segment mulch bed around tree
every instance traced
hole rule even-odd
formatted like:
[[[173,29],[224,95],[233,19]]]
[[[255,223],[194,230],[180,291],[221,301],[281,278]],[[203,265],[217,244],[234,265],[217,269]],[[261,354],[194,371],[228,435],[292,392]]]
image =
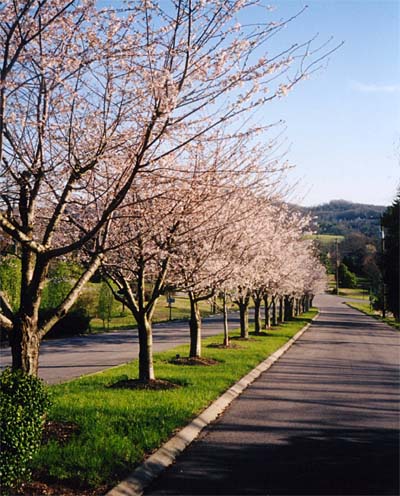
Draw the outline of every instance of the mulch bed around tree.
[[[45,444],[52,440],[56,441],[60,444],[65,444],[74,434],[79,433],[79,426],[71,422],[45,421],[42,437],[42,444]]]
[[[23,484],[15,494],[19,496],[100,496],[105,494],[112,488],[108,486],[102,486],[95,489],[87,489],[77,488],[55,483],[50,483],[35,481]]]
[[[231,343],[227,346],[223,344],[213,343],[210,344],[206,346],[209,348],[220,349],[243,349],[243,347],[234,343]]]
[[[15,494],[19,496],[99,496],[104,494],[111,488],[106,486],[102,486],[96,489],[82,488],[77,481],[70,481],[62,483],[52,480],[46,473],[34,473],[31,482],[27,482],[22,484]],[[44,425],[42,437],[42,444],[46,444],[50,441],[54,440],[61,444],[66,444],[73,435],[79,433],[79,426],[71,422],[46,421]]]
[[[165,390],[172,389],[180,387],[180,385],[169,381],[158,379],[146,381],[142,381],[138,379],[124,379],[115,383],[108,386],[108,387],[117,389],[148,390]]]
[[[233,336],[235,337],[230,338],[231,340],[244,341],[256,341],[256,339],[251,337],[246,338],[238,336]]]
[[[177,357],[168,362],[177,365],[183,365],[198,366],[196,365],[205,366],[209,366],[219,364],[220,362],[216,360],[210,358],[200,357]]]

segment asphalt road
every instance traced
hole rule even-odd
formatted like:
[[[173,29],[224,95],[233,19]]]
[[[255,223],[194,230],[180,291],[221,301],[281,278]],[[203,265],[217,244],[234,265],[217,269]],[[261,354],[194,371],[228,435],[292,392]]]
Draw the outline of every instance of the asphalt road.
[[[69,380],[85,374],[92,373],[117,365],[137,359],[139,350],[137,329],[128,330],[64,339],[43,341],[41,347],[39,369],[39,376],[47,382],[53,384]],[[165,323],[153,325],[153,341],[154,351],[162,351],[189,342],[189,325],[187,321],[174,321]],[[223,332],[223,320],[220,314],[203,319],[202,332],[203,337],[214,335]],[[11,364],[10,348],[1,348],[0,353],[0,367],[4,368]],[[239,319],[238,314],[233,313],[229,315],[229,328],[239,328]]]
[[[344,305],[340,297],[320,296],[316,302],[322,313],[299,341],[274,365],[247,389],[212,426],[207,429],[147,491],[145,495],[283,495],[399,495],[399,390],[400,333],[383,324]]]

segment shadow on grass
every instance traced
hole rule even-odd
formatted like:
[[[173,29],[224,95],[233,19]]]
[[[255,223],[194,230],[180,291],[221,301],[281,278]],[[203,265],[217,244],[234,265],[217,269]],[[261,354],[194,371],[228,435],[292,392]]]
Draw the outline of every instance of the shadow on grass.
[[[269,332],[263,331],[256,333],[255,331],[251,331],[250,333],[249,331],[249,335],[256,337],[266,337],[271,336]]]
[[[160,379],[153,379],[145,381],[138,379],[122,379],[105,386],[112,389],[146,390],[151,391],[163,391],[177,388],[182,386],[176,382],[172,382],[168,380]]]
[[[210,358],[202,357],[181,357],[179,354],[167,362],[174,365],[193,366],[210,366],[217,365],[221,363],[221,361]]]
[[[218,349],[231,350],[237,350],[244,349],[243,347],[234,343],[231,343],[227,346],[221,343],[211,343],[205,346],[208,348]]]

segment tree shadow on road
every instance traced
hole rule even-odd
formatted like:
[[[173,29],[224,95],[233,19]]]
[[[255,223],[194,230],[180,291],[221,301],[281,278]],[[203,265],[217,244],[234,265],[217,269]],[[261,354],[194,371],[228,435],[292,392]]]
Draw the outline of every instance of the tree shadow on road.
[[[207,443],[207,436],[188,450],[178,459],[178,463],[156,482],[146,494],[157,494],[159,489],[165,495],[179,494],[272,495],[394,495],[399,492],[399,452],[398,431],[387,429],[361,430],[351,429],[314,429],[310,426],[301,430],[295,428],[291,434],[288,430],[272,429],[267,426],[249,426],[245,430],[248,442]],[[227,435],[226,440],[230,439],[229,432],[243,430],[243,425],[225,424],[217,428]],[[273,444],[268,442],[268,436],[272,433],[280,440]],[[265,434],[266,441],[260,445],[260,432]]]

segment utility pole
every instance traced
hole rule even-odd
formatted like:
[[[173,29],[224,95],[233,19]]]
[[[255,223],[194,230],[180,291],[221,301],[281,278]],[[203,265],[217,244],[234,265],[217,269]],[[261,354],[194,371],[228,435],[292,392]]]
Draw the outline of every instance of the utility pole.
[[[169,321],[173,320],[172,319],[172,304],[175,302],[175,298],[171,296],[171,293],[168,293],[167,300],[169,311]]]
[[[385,284],[385,262],[384,258],[385,250],[385,232],[381,217],[381,245],[382,267],[382,296],[381,294],[382,300],[382,318],[386,318],[386,305]]]
[[[338,238],[336,238],[335,246],[336,250],[336,295],[339,295],[339,253],[338,242]]]

